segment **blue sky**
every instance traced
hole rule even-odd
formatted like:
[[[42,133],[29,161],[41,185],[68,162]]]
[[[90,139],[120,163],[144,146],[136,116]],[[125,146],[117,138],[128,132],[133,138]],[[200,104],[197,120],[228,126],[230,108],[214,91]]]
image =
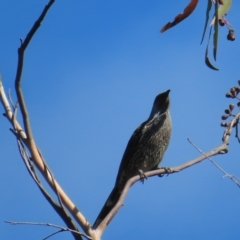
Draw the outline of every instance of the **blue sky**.
[[[221,118],[225,108],[233,101],[225,98],[225,93],[240,80],[239,64],[240,48],[238,28],[240,21],[238,16],[239,2],[235,0],[227,18],[235,28],[236,41],[232,42],[226,40],[227,28],[220,28],[218,59],[216,65],[221,71],[212,71],[205,66],[204,61],[206,41],[200,46],[200,42],[205,19],[206,1],[201,1],[192,15],[182,23],[163,34],[159,34],[159,29],[167,22],[173,20],[175,15],[183,10],[188,1],[133,1],[68,1],[58,0],[53,6],[32,41],[26,53],[22,84],[30,116],[34,136],[57,180],[89,221],[93,223],[114,184],[121,158],[131,134],[149,115],[154,98],[159,93],[171,88],[171,113],[173,125],[173,131],[170,145],[161,164],[169,167],[179,165],[200,155],[187,141],[188,137],[204,151],[209,151],[220,144],[223,130],[220,126]],[[177,174],[161,178],[156,177],[148,179],[144,184],[136,183],[131,189],[122,208],[104,233],[103,239],[197,239],[239,239],[240,192],[237,186],[227,178],[222,179],[222,174],[208,160]],[[10,226],[3,220],[42,222],[64,225],[62,221],[46,201],[29,175],[19,155],[15,139],[9,130],[10,124],[3,116],[0,120],[1,134],[1,162],[0,188],[2,192],[0,199],[0,239],[42,239],[55,230],[48,227],[28,226]],[[15,101],[14,82],[17,59],[17,49],[20,37],[24,38],[47,1],[16,1],[10,0],[1,2],[0,29],[1,33],[0,56],[0,69],[6,92],[9,88]],[[238,154],[239,145],[233,135],[230,140],[229,154],[215,157],[216,162],[228,172],[240,177]],[[69,233],[61,233],[51,239],[73,239]]]

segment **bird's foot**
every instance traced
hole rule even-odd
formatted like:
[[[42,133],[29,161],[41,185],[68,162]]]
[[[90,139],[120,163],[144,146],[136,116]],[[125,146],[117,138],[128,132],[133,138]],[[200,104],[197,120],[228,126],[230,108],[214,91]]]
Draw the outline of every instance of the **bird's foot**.
[[[138,170],[140,176],[140,180],[142,183],[143,184],[144,183],[144,179],[148,180],[147,179],[147,177],[141,169]]]
[[[172,174],[172,171],[170,167],[158,167],[158,169],[164,169],[167,173],[167,177],[171,172]],[[162,177],[164,176],[164,174],[160,174],[157,176]]]

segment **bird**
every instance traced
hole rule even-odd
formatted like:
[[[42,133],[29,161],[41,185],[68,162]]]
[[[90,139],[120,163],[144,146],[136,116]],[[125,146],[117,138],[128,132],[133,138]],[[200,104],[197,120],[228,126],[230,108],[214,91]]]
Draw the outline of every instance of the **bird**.
[[[128,180],[132,177],[140,174],[140,177],[145,176],[144,173],[145,172],[153,170],[160,168],[158,166],[160,163],[169,144],[170,138],[171,136],[172,126],[169,108],[170,106],[170,100],[169,95],[170,89],[164,92],[157,95],[155,99],[149,116],[147,120],[142,123],[133,133],[129,140],[121,161],[115,183],[114,187],[93,225],[93,229],[96,229],[101,222],[105,218],[115,205],[119,199],[125,185]]]

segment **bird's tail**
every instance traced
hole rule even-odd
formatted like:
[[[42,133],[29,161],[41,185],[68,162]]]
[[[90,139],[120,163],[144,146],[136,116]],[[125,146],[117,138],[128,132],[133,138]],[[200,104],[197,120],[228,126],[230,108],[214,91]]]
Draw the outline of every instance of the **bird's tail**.
[[[105,203],[103,207],[93,225],[93,227],[95,230],[102,221],[105,218],[115,205],[119,199],[120,195],[121,195],[121,191],[119,191],[119,188],[115,187],[114,187],[108,198]]]

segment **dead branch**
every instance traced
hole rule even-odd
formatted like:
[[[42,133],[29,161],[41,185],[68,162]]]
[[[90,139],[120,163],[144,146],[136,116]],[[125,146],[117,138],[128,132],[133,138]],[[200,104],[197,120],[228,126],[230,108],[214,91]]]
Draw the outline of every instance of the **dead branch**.
[[[60,229],[60,230],[44,238],[45,239],[46,239],[56,234],[64,231],[68,231],[72,233],[73,233],[86,237],[88,239],[92,239],[91,237],[86,235],[86,234],[83,233],[72,229],[57,225],[49,223],[45,223],[29,222],[21,222],[9,221],[5,221],[3,222],[8,223],[12,225],[32,225],[45,226],[52,227]]]
[[[61,199],[61,204],[63,203],[78,223],[84,230],[86,233],[89,229],[89,225],[90,225],[83,215],[80,212],[75,205],[69,198],[57,182],[53,177],[53,176],[46,165],[43,160],[33,137],[27,107],[25,103],[23,93],[21,87],[21,79],[23,68],[24,59],[24,55],[25,51],[36,31],[37,31],[41,24],[48,11],[54,2],[54,0],[49,0],[48,4],[45,7],[37,20],[27,35],[24,41],[22,39],[21,44],[18,50],[18,62],[16,75],[15,82],[15,87],[21,112],[23,119],[24,127],[24,131],[17,121],[14,115],[3,88],[2,81],[0,81],[0,97],[4,107],[5,111],[5,115],[12,124],[14,129],[14,133],[18,139],[21,139],[28,149],[31,155],[31,156],[28,158],[32,160],[27,162],[31,162],[35,165],[44,177],[53,190],[58,196],[59,199]],[[35,180],[44,195],[55,209],[59,209],[57,205],[49,197],[43,189],[38,178],[36,176],[33,169],[33,165],[29,165],[28,169],[31,175]],[[70,217],[65,217],[64,221],[71,225],[71,227],[77,229],[75,225],[71,221],[69,222]],[[63,212],[57,211],[61,217],[66,216]],[[77,239],[81,239],[81,236],[75,237]],[[25,158],[26,156],[24,151]],[[20,145],[22,147],[21,143]]]
[[[211,160],[211,163],[215,166],[223,173],[224,173],[223,179],[225,177],[226,177],[230,178],[239,188],[240,186],[240,179],[228,173],[222,168],[214,161],[209,157],[207,157],[205,153],[200,149],[189,139],[188,140],[193,146],[195,148],[201,153],[209,159],[210,162]]]
[[[18,144],[20,155],[21,155],[27,169],[29,173],[35,182],[46,199],[50,204],[63,220],[70,229],[75,229],[77,232],[78,230],[78,229],[76,225],[72,220],[62,205],[60,206],[56,203],[48,192],[44,188],[38,176],[34,166],[23,144],[19,138],[18,140]],[[73,235],[76,240],[81,238],[82,237],[77,234],[77,236],[73,231]]]
[[[66,207],[71,213],[75,219],[86,232],[88,229],[89,223],[76,207],[75,205],[69,198],[54,178],[52,178],[51,174],[45,164],[39,153],[38,148],[34,140],[29,119],[29,117],[26,105],[24,101],[23,93],[20,85],[21,81],[22,71],[23,67],[24,55],[26,49],[35,33],[40,26],[42,22],[48,11],[54,2],[54,0],[50,0],[43,10],[41,14],[27,35],[27,36],[23,42],[21,40],[21,45],[18,51],[18,63],[16,76],[15,83],[16,92],[18,99],[21,111],[23,117],[24,127],[27,137],[26,144],[31,154],[31,158],[34,163],[38,169],[42,174],[55,193],[60,196],[63,203]]]
[[[20,85],[22,73],[24,60],[24,54],[27,47],[35,33],[37,31],[41,24],[48,11],[52,5],[55,1],[56,0],[50,0],[48,4],[46,5],[41,14],[27,35],[24,41],[23,42],[20,38],[21,45],[18,50],[18,63],[16,75],[15,80],[15,86],[16,92],[18,99],[22,115],[23,115],[24,128],[26,132],[27,136],[27,138],[31,141],[32,137],[33,139],[30,123],[27,109],[21,88],[21,83]]]
[[[21,138],[24,142],[26,138],[27,138],[25,133],[21,126],[20,125],[17,121],[13,122],[13,112],[6,95],[5,92],[3,85],[1,75],[0,77],[0,98],[5,111],[4,115],[10,122],[15,129],[20,138]]]

